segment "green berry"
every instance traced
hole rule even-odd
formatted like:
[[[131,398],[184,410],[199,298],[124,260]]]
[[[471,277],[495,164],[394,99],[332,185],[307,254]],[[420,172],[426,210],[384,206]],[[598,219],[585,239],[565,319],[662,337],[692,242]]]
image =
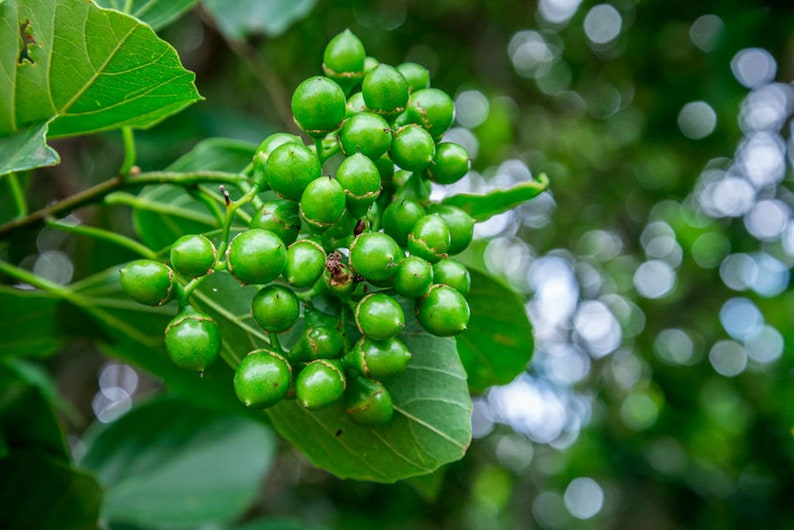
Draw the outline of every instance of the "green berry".
[[[467,248],[472,239],[473,235],[475,220],[468,214],[460,208],[448,205],[441,204],[433,207],[432,212],[441,216],[448,228],[450,233],[450,245],[448,251],[450,255],[458,254]]]
[[[416,303],[416,314],[418,322],[425,330],[434,335],[443,337],[456,335],[465,330],[470,317],[470,310],[466,299],[458,290],[446,285],[437,284],[432,286],[428,293]]]
[[[288,142],[274,149],[269,156],[264,168],[264,172],[267,183],[276,194],[283,198],[295,201],[299,200],[303,192],[309,183],[321,176],[321,165],[316,153],[302,143]]]
[[[423,171],[431,162],[435,154],[435,143],[430,133],[422,127],[414,124],[410,124],[400,128],[396,132],[393,137],[390,152],[391,159],[402,169],[414,172]]]
[[[385,233],[375,232],[367,232],[358,236],[353,242],[350,249],[350,262],[354,270],[366,279],[376,283],[387,281],[394,274],[397,263],[403,257],[403,252],[395,240]]]
[[[425,88],[412,93],[408,104],[407,113],[410,120],[414,123],[422,125],[434,139],[440,137],[452,124],[455,114],[454,103],[450,96],[440,89],[434,88]]]
[[[299,207],[301,216],[313,229],[323,230],[328,228],[340,219],[346,208],[346,195],[343,186],[334,178],[324,176],[310,182],[302,194]]]
[[[170,260],[173,268],[181,274],[192,277],[202,276],[208,274],[212,269],[215,263],[217,252],[212,242],[203,235],[192,234],[180,237],[172,246],[170,250]]]
[[[366,53],[363,43],[348,29],[347,29],[334,37],[325,47],[322,67],[325,75],[337,82],[342,88],[347,89],[351,88],[363,78]]]
[[[355,153],[359,152],[373,160],[377,159],[386,153],[391,144],[392,136],[388,123],[380,115],[369,112],[358,112],[347,119],[342,126],[339,133],[339,143],[344,156],[350,156]]]
[[[245,284],[262,284],[271,282],[282,273],[286,263],[286,247],[282,240],[273,232],[263,229],[253,228],[238,234],[230,243],[226,255],[229,271],[236,279]]]
[[[369,337],[362,337],[344,357],[344,361],[348,368],[355,370],[365,376],[379,379],[402,373],[413,356],[405,344],[396,337],[392,337],[384,340],[374,340]]]
[[[299,360],[304,361],[309,361],[317,359],[335,359],[341,357],[344,349],[344,337],[342,333],[334,327],[324,325],[322,326],[312,327],[304,331],[300,339],[296,345],[300,349],[299,356]]]
[[[359,113],[367,111],[366,105],[364,101],[362,92],[354,92],[347,100],[346,105],[346,112],[345,117],[349,118]]]
[[[235,372],[233,382],[235,392],[239,400],[248,407],[259,408],[266,408],[276,404],[286,397],[290,386],[291,376],[291,368],[286,359],[277,353],[263,349],[251,351],[245,358],[243,358]]]
[[[360,153],[356,153],[343,160],[336,172],[336,180],[343,186],[346,197],[346,205],[351,214],[355,217],[362,216],[379,195],[381,190],[381,181],[380,174],[374,162],[368,157]]]
[[[283,275],[287,282],[294,287],[300,289],[313,286],[320,277],[325,269],[326,254],[321,245],[312,240],[306,239],[302,239],[289,246],[287,250],[285,267]]]
[[[434,269],[429,262],[424,259],[417,256],[408,256],[401,260],[392,279],[392,283],[393,287],[398,294],[408,298],[418,298],[424,295],[428,291],[434,280],[433,273]]]
[[[324,273],[325,284],[329,292],[338,298],[344,300],[349,299],[355,286],[354,275],[347,265],[343,260],[342,253],[335,251],[327,255],[326,264],[326,269]]]
[[[366,73],[362,83],[362,93],[367,108],[371,111],[388,117],[395,116],[405,110],[409,95],[409,85],[401,73],[394,67],[384,64],[380,64]]]
[[[321,242],[324,247],[329,249],[344,248],[348,248],[352,241],[354,231],[360,219],[352,216],[349,209],[346,209],[340,218],[330,226],[322,230],[321,235]]]
[[[264,202],[258,213],[252,218],[250,227],[268,230],[274,233],[287,245],[291,244],[297,239],[301,226],[298,202],[284,199],[278,199]]]
[[[154,260],[142,259],[128,263],[120,269],[120,282],[123,289],[133,300],[144,305],[157,306],[164,304],[171,299],[174,293],[174,283],[173,272],[167,265]]]
[[[295,383],[296,398],[305,409],[314,410],[327,407],[337,402],[343,397],[346,386],[346,379],[339,363],[333,360],[319,359],[309,363],[298,373]]]
[[[404,76],[409,85],[409,90],[411,93],[430,87],[430,75],[428,70],[423,66],[413,62],[405,62],[396,67],[399,72]]]
[[[439,184],[451,184],[456,182],[469,172],[470,166],[470,157],[468,151],[463,147],[458,144],[451,142],[445,142],[440,144],[436,148],[436,152],[432,162],[427,166],[427,172],[431,180]]]
[[[266,184],[265,167],[266,162],[271,152],[284,143],[298,143],[302,144],[300,137],[287,133],[274,133],[261,142],[256,151],[253,160],[253,182],[260,187]]]
[[[259,290],[252,301],[251,311],[254,318],[261,328],[268,332],[279,333],[289,330],[297,321],[300,313],[300,306],[298,298],[290,288],[279,284],[271,284]]]
[[[383,384],[371,379],[359,377],[351,377],[348,381],[348,386],[344,395],[344,406],[346,411],[355,422],[363,426],[375,427],[388,424],[393,416],[393,402],[390,394]]]
[[[354,315],[357,327],[364,336],[374,340],[385,340],[393,337],[402,331],[405,326],[405,317],[402,308],[396,300],[390,296],[382,293],[373,293],[362,298],[356,306]]]
[[[471,285],[471,277],[469,272],[465,265],[458,261],[450,258],[446,258],[439,261],[432,265],[433,277],[433,281],[438,284],[444,284],[454,288],[465,296],[469,293]]]
[[[292,111],[296,124],[308,135],[314,137],[322,137],[338,128],[345,116],[346,108],[346,99],[343,89],[333,80],[323,76],[314,76],[303,81],[294,91],[291,102]]]
[[[451,240],[449,229],[440,215],[436,214],[429,214],[419,219],[412,228],[408,236],[407,246],[410,253],[423,258],[434,263],[447,256]]]
[[[425,209],[415,201],[407,199],[399,199],[389,204],[383,212],[382,223],[384,232],[388,234],[401,246],[407,246],[408,236],[417,221],[426,215]]]
[[[176,365],[182,368],[203,372],[209,364],[217,358],[221,349],[221,336],[218,324],[212,317],[204,313],[198,312],[190,308],[186,308],[177,315],[167,326],[165,330],[165,345],[169,356]]]

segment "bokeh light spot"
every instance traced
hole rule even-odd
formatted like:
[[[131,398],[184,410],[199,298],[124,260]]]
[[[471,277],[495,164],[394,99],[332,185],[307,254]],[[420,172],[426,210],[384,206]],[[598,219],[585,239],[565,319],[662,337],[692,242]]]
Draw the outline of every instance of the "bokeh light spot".
[[[584,20],[584,29],[587,36],[594,44],[602,45],[608,43],[616,38],[620,33],[622,25],[622,17],[614,6],[607,4],[599,4],[590,9]]]
[[[747,356],[744,348],[739,343],[729,340],[722,340],[715,343],[712,347],[709,353],[709,360],[715,370],[721,375],[728,377],[733,377],[743,372],[747,364]]]
[[[737,81],[747,88],[754,88],[772,81],[775,77],[777,69],[777,65],[775,59],[767,50],[760,48],[746,48],[736,53],[731,61],[731,69]]]
[[[578,477],[571,481],[565,491],[564,496],[564,503],[569,512],[575,517],[579,519],[588,519],[593,517],[601,511],[604,501],[604,492],[600,485],[594,480],[588,477]]]
[[[678,115],[677,122],[679,127],[684,135],[689,138],[697,140],[707,137],[715,130],[717,121],[717,115],[713,108],[707,103],[703,101],[694,101],[684,105]]]
[[[716,49],[720,36],[725,29],[725,25],[721,18],[712,14],[708,14],[700,17],[695,20],[689,30],[689,36],[695,46],[705,52],[710,52]]]
[[[653,299],[661,298],[670,293],[675,286],[676,274],[672,266],[666,262],[661,260],[650,260],[641,264],[636,270],[633,279],[634,285],[640,295],[646,298]]]

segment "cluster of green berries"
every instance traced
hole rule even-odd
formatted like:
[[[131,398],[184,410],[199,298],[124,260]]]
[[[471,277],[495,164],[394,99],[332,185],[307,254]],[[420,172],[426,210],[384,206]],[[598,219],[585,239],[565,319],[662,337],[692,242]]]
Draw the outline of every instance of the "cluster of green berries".
[[[149,259],[130,263],[121,270],[121,285],[138,302],[158,306],[173,297],[176,273],[188,280],[224,268],[242,284],[259,286],[250,308],[254,320],[271,338],[271,346],[250,352],[237,367],[233,385],[239,399],[249,407],[266,408],[292,396],[309,411],[324,408],[341,401],[353,420],[364,425],[384,425],[393,415],[391,396],[383,382],[405,370],[413,354],[399,337],[406,325],[405,307],[410,307],[423,330],[440,337],[454,336],[466,329],[470,313],[466,297],[470,288],[470,275],[464,264],[450,257],[466,249],[472,239],[474,220],[460,208],[429,202],[431,182],[448,185],[462,178],[470,168],[469,153],[461,146],[441,139],[454,120],[454,102],[444,91],[430,87],[429,71],[415,62],[393,67],[366,56],[362,42],[348,30],[334,37],[324,49],[323,75],[308,78],[294,90],[291,105],[296,124],[314,143],[307,146],[300,136],[276,132],[261,143],[253,159],[251,183],[268,198],[260,200],[249,227],[231,239],[220,257],[207,237],[196,235],[183,236],[171,248],[170,266]],[[186,304],[165,330],[165,343],[170,356],[181,366],[201,370],[218,355],[222,344],[216,321]],[[292,330],[302,322],[298,339],[286,350],[279,345],[278,334]],[[311,301],[318,296],[331,301],[333,315],[315,308]]]

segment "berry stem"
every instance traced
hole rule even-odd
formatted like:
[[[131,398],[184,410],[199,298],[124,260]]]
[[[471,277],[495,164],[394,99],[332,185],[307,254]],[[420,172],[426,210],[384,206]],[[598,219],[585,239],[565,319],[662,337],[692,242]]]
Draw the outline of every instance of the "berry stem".
[[[130,175],[136,160],[136,149],[134,135],[132,128],[127,126],[121,128],[124,150],[124,156],[119,173],[122,180],[126,180]]]
[[[28,215],[26,200],[18,176],[14,171],[5,176],[7,182],[15,205],[17,210],[17,215],[14,219],[21,219]]]
[[[281,345],[280,340],[277,333],[269,332],[268,336],[271,347],[278,353],[285,353]]]
[[[229,198],[228,193],[223,190],[227,203],[226,211],[221,230],[221,240],[218,249],[218,254],[219,258],[216,263],[216,269],[225,268],[226,264],[223,258],[226,252],[230,239],[230,234],[232,222],[235,213],[241,206],[250,202],[254,199],[258,190],[256,186],[251,186],[239,200],[233,201]]]
[[[61,231],[85,236],[93,238],[97,240],[109,242],[121,247],[125,248],[145,258],[158,260],[158,254],[154,251],[137,241],[121,234],[100,228],[73,223],[62,220],[56,220],[49,217],[45,222],[47,226]]]

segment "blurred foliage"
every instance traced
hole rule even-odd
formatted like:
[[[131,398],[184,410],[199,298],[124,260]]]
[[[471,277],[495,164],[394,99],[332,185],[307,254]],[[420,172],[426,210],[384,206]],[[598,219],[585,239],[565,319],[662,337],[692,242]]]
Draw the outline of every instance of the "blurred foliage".
[[[525,375],[513,384],[486,392],[475,404],[475,439],[465,458],[432,475],[388,486],[339,480],[315,469],[285,444],[279,449],[259,496],[243,518],[250,528],[373,528],[493,528],[566,528],[729,529],[794,527],[791,493],[794,489],[793,297],[788,290],[788,271],[794,262],[787,229],[758,238],[745,214],[719,215],[703,207],[706,169],[735,169],[741,146],[752,132],[741,117],[750,96],[764,87],[741,84],[731,66],[742,49],[766,49],[777,65],[771,79],[789,87],[788,105],[772,134],[785,146],[782,174],[771,184],[753,185],[751,201],[778,200],[792,213],[791,82],[794,78],[794,6],[780,1],[679,2],[616,0],[610,3],[620,20],[620,33],[606,44],[595,45],[584,32],[596,1],[515,2],[350,0],[302,4],[311,11],[284,30],[225,40],[207,7],[200,5],[157,33],[174,46],[206,99],[152,129],[137,133],[139,165],[145,170],[166,167],[204,138],[219,136],[256,143],[272,131],[295,128],[283,118],[291,90],[301,80],[319,72],[324,43],[348,26],[362,39],[370,53],[393,65],[409,59],[429,67],[434,84],[453,94],[476,91],[489,110],[456,129],[455,136],[478,146],[469,188],[488,191],[546,172],[552,187],[543,200],[482,226],[478,255],[472,256],[523,293],[537,332],[537,352]],[[89,138],[53,142],[64,163],[33,174],[26,183],[34,208],[113,175],[123,156],[117,132]],[[47,231],[17,235],[3,256],[19,263],[52,248],[69,254],[77,279],[130,257],[100,242],[60,238]],[[96,374],[97,360],[72,353],[44,362],[77,410],[64,417],[73,443],[91,420],[91,396],[97,385],[74,365]],[[727,257],[762,255],[773,257],[784,269],[782,288],[770,289],[730,281]],[[684,136],[678,118],[686,103],[705,101],[717,118],[712,132],[699,140]],[[763,353],[774,344],[726,325],[726,300],[748,301],[741,316],[782,341],[777,352]],[[79,212],[94,223],[132,234],[128,211],[121,206],[100,212]],[[662,262],[675,282],[666,290],[657,274],[647,286],[636,275],[642,263]],[[570,19],[554,24],[539,13],[572,6]],[[553,271],[568,273],[571,291],[550,289]],[[552,436],[540,436],[534,426],[560,424]],[[507,50],[529,43],[518,59]]]

